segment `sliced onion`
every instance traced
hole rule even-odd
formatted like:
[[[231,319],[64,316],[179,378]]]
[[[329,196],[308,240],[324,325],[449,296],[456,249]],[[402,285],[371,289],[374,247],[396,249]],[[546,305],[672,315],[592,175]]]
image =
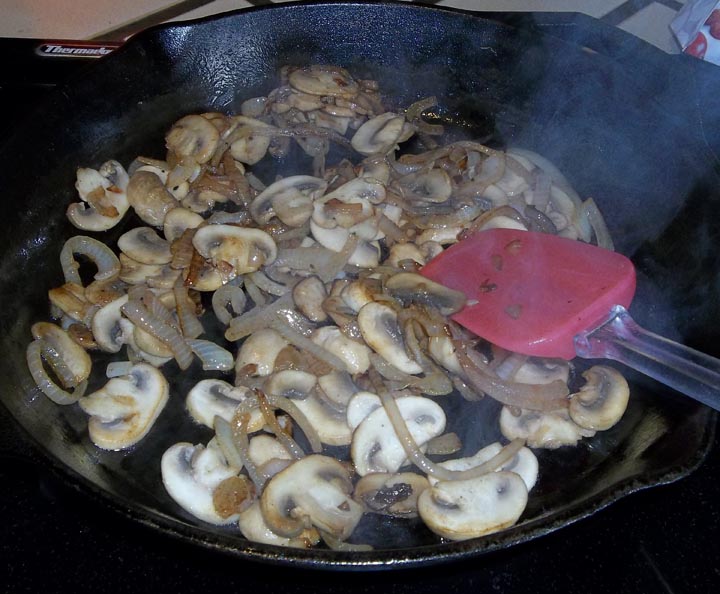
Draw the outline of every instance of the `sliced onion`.
[[[235,341],[245,337],[260,329],[268,327],[271,323],[277,319],[278,312],[288,309],[292,309],[293,305],[291,292],[264,306],[256,306],[251,310],[241,316],[232,319],[225,334],[225,338],[230,341]]]
[[[232,354],[224,348],[209,340],[197,339],[186,339],[186,342],[190,348],[201,361],[203,370],[229,371],[233,369],[234,365],[234,358]]]
[[[173,293],[175,298],[176,310],[182,334],[187,339],[195,339],[204,333],[204,329],[195,312],[195,305],[191,300],[189,296],[187,287],[176,283],[173,289]]]
[[[555,410],[569,406],[567,398],[569,391],[567,385],[559,379],[547,384],[525,384],[516,382],[506,381],[484,370],[469,357],[464,345],[459,341],[453,340],[457,357],[463,371],[463,375],[470,385],[480,392],[484,393],[504,404],[535,410]]]
[[[584,215],[594,232],[596,242],[599,247],[614,251],[614,243],[611,237],[605,221],[595,202],[592,198],[589,198],[582,203],[581,215]]]
[[[335,370],[344,371],[349,371],[343,359],[321,346],[317,344],[307,337],[283,323],[280,319],[276,318],[271,324],[271,327],[277,331],[287,341],[302,351],[306,351]]]
[[[264,420],[272,432],[285,449],[289,452],[292,457],[297,460],[302,458],[306,455],[294,439],[283,430],[270,406],[267,398],[263,392],[259,390],[255,390],[259,408],[263,415]]]
[[[74,259],[75,254],[83,255],[90,259],[97,267],[97,272],[94,276],[95,280],[103,280],[111,278],[119,273],[121,267],[119,259],[108,246],[95,239],[85,236],[74,236],[66,241],[60,253],[60,260],[65,280],[80,285],[82,284],[79,272],[79,263]]]
[[[64,390],[57,385],[49,376],[45,370],[42,359],[42,354],[43,346],[39,340],[34,340],[28,346],[26,352],[26,359],[29,370],[34,381],[38,388],[49,398],[54,402],[60,405],[67,405],[75,403],[85,392],[87,385],[87,380],[83,381],[74,389],[72,393]]]
[[[233,318],[230,309],[234,314],[239,315],[244,312],[247,302],[247,298],[244,292],[240,286],[228,283],[215,291],[212,296],[212,304],[213,310],[216,316],[222,324],[228,325]]]

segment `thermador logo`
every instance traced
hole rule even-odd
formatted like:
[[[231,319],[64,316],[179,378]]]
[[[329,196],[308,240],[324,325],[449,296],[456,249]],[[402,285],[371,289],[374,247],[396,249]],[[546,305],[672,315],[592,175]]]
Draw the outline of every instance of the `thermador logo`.
[[[111,53],[117,46],[110,44],[76,43],[54,42],[46,42],[37,47],[36,52],[40,55],[54,57],[71,57],[94,58],[99,58]]]

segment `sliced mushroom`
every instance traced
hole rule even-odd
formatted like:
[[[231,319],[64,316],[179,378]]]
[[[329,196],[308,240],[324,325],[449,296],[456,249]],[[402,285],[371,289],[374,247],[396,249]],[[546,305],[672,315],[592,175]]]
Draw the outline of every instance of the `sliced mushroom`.
[[[294,459],[290,452],[274,437],[264,433],[255,436],[250,439],[248,447],[248,454],[253,464],[258,468],[263,466],[274,460],[279,460],[292,461]]]
[[[523,447],[510,460],[498,467],[495,471],[509,471],[519,475],[525,483],[528,492],[533,488],[537,481],[539,466],[537,458],[529,448]],[[474,456],[446,460],[438,464],[450,470],[463,471],[479,466],[496,456],[504,448],[499,442],[495,442],[479,450]],[[435,484],[437,480],[429,477],[431,484]]]
[[[266,394],[299,400],[307,398],[316,385],[317,380],[316,376],[305,371],[292,369],[285,369],[273,373],[264,383],[263,388]]]
[[[165,186],[163,181],[155,172],[144,170],[137,170],[130,179],[127,190],[128,201],[142,221],[155,227],[163,226],[165,217],[169,211],[179,206],[178,201]]]
[[[392,424],[385,409],[381,407],[373,411],[358,425],[353,434],[351,449],[351,454],[357,473],[361,476],[374,472],[397,472],[406,462],[406,453],[398,437],[392,428]],[[443,432],[446,420],[444,412],[440,406],[428,398],[407,395],[396,400],[400,413],[417,445],[421,447],[430,440]]]
[[[315,454],[298,460],[275,476],[267,483],[260,500],[262,515],[270,529],[277,534],[291,538],[300,535],[305,528],[311,525],[341,540],[347,539],[352,533],[363,513],[362,507],[351,498],[352,484],[347,468],[336,459],[326,456]]]
[[[584,428],[595,431],[607,430],[618,422],[625,412],[629,399],[629,386],[624,377],[615,369],[607,366],[595,365],[582,374],[587,381],[578,392],[570,396],[569,415],[575,423]]]
[[[289,344],[276,330],[270,328],[266,328],[255,332],[248,337],[243,343],[238,354],[236,364],[236,372],[239,373],[250,365],[255,366],[255,375],[264,376],[270,375],[273,371],[276,359],[279,353]]]
[[[418,512],[425,524],[434,532],[444,538],[452,540],[465,540],[500,531],[516,523],[526,507],[528,496],[527,489],[524,482],[520,476],[511,472],[501,471],[486,474],[474,479],[453,481],[441,481],[421,493],[418,502]]]
[[[385,263],[396,268],[400,268],[402,262],[412,261],[421,266],[426,265],[426,259],[418,246],[412,242],[408,242],[406,243],[396,243],[392,245]]]
[[[518,382],[532,384],[547,384],[557,380],[567,383],[570,371],[570,362],[558,359],[549,359],[529,358],[515,373],[513,379]]]
[[[448,316],[458,312],[465,306],[466,298],[464,293],[450,289],[438,283],[432,281],[419,274],[408,272],[400,272],[390,277],[385,284],[387,291],[406,305],[410,303],[416,303],[429,306],[439,310],[442,315]]]
[[[388,362],[407,374],[418,374],[423,371],[421,366],[408,355],[401,330],[398,324],[397,315],[393,309],[387,305],[377,302],[369,302],[359,310],[357,321],[364,340],[371,348]]]
[[[157,277],[163,274],[165,266],[161,264],[143,264],[121,252],[119,255],[119,260],[121,267],[119,273],[119,279],[130,285],[139,285],[146,284],[146,279]]]
[[[167,379],[154,367],[145,363],[134,364],[125,376],[112,378],[103,388],[83,398],[79,402],[81,409],[91,416],[88,425],[90,438],[98,447],[108,450],[122,450],[130,447],[142,439],[148,433],[167,402],[169,390]]]
[[[354,431],[373,411],[382,407],[382,402],[377,394],[366,391],[359,391],[352,396],[348,403],[346,414],[348,426]]]
[[[452,182],[449,176],[445,170],[437,168],[433,168],[429,170],[423,170],[405,175],[397,181],[397,186],[399,187],[404,198],[412,202],[425,203],[442,203],[447,201],[450,197],[452,193]]]
[[[163,232],[167,241],[172,242],[180,238],[187,229],[193,229],[199,227],[204,221],[203,217],[196,213],[188,209],[180,207],[174,207],[165,214],[163,221]]]
[[[258,229],[220,224],[204,226],[197,230],[192,241],[195,248],[203,257],[211,261],[216,268],[223,266],[231,266],[234,275],[244,274],[256,271],[262,266],[271,264],[275,260],[277,253],[276,244],[270,235]]]
[[[283,178],[270,185],[253,200],[249,207],[249,211],[254,220],[261,225],[267,224],[273,216],[277,216],[284,224],[293,227],[300,227],[310,218],[313,212],[313,201],[324,193],[328,183],[323,179],[305,175],[298,175]]]
[[[118,248],[129,257],[138,262],[151,265],[161,265],[168,264],[172,258],[169,241],[159,237],[155,230],[149,227],[137,227],[120,236],[118,240]]]
[[[225,381],[217,379],[205,379],[197,383],[188,393],[186,400],[186,406],[193,419],[210,428],[214,428],[214,418],[218,416],[230,423],[236,409],[248,396],[250,391],[242,386],[234,387]],[[261,430],[265,423],[261,412],[257,409],[252,409],[247,429],[251,433]]]
[[[322,280],[317,276],[309,276],[297,283],[293,289],[292,293],[294,302],[299,311],[309,319],[314,322],[322,322],[328,320],[328,315],[323,309],[322,305],[327,295],[327,290]]]
[[[218,448],[182,442],[170,447],[163,455],[161,461],[161,474],[165,488],[174,501],[194,517],[211,524],[220,525],[234,523],[238,518],[237,514],[224,517],[217,512],[213,499],[213,492],[225,480],[238,475],[239,469],[229,466]]]
[[[365,155],[382,155],[386,154],[392,150],[400,140],[404,132],[405,118],[392,112],[386,112],[367,121],[357,130],[351,141],[352,147],[358,152]]]
[[[581,438],[594,436],[595,431],[581,427],[571,419],[567,409],[546,412],[523,410],[517,416],[506,406],[501,410],[500,421],[500,428],[503,435],[510,440],[518,438],[525,439],[529,447],[536,448],[556,449],[568,445],[576,445]]]
[[[333,410],[314,395],[312,395],[302,400],[296,400],[295,404],[306,417],[317,433],[322,443],[335,446],[344,446],[350,444],[352,437],[352,431],[348,425],[345,413]]]
[[[68,218],[73,225],[81,229],[91,231],[105,231],[115,226],[123,218],[129,207],[126,191],[128,186],[128,176],[121,164],[116,161],[112,160],[103,164],[99,170],[87,168],[78,168],[76,186],[82,202],[70,204],[66,213]]]
[[[417,517],[417,502],[421,493],[430,486],[428,479],[421,475],[409,472],[395,474],[377,473],[371,473],[361,478],[355,486],[354,499],[363,505],[367,511],[395,517]]]
[[[255,502],[246,510],[239,514],[238,521],[238,527],[243,536],[252,542],[287,547],[305,549],[310,548],[317,544],[320,540],[319,534],[315,528],[304,529],[298,536],[291,538],[280,536],[273,532],[268,526],[263,517],[259,502]]]
[[[347,371],[353,374],[363,373],[368,370],[370,363],[370,349],[360,342],[349,338],[336,326],[324,326],[315,330],[311,336],[312,341],[322,347],[339,357],[345,362]]]
[[[461,374],[462,368],[456,354],[454,345],[449,336],[431,336],[428,340],[428,349],[429,353],[436,362],[447,370],[457,374]]]
[[[291,87],[303,93],[313,95],[335,97],[352,97],[358,93],[359,87],[347,70],[333,65],[312,65],[307,67],[294,69],[289,73],[288,80]]]
[[[319,388],[324,394],[326,399],[332,402],[339,408],[346,409],[350,400],[359,390],[353,381],[349,373],[336,370],[318,377],[318,384]]]
[[[268,132],[274,128],[272,126],[260,120],[245,116],[235,116],[232,121],[235,127],[230,134],[232,139],[230,147],[230,153],[235,160],[248,165],[253,165],[260,161],[266,154],[271,142],[273,136]]]
[[[165,139],[167,148],[181,158],[187,158],[198,164],[202,164],[210,160],[219,144],[220,136],[216,127],[207,119],[199,115],[188,115],[177,121],[167,134]]]

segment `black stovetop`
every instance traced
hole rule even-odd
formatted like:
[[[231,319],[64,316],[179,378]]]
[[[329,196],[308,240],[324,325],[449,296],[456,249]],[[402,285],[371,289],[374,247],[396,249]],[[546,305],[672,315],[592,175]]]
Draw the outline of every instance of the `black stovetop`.
[[[248,563],[171,539],[108,508],[52,471],[43,458],[28,445],[0,407],[0,526],[0,584],[3,592],[86,591],[117,592],[275,592],[385,592],[417,594],[427,592],[511,592],[516,593],[575,592],[593,593],[628,592],[708,593],[720,591],[720,563],[714,550],[720,533],[720,444],[717,439],[704,464],[688,478],[626,497],[589,518],[531,542],[464,562],[427,568],[370,574],[311,572]],[[31,40],[0,40],[0,48],[6,65],[0,78],[0,104],[5,117],[0,120],[0,134],[33,108],[48,91],[87,61],[81,58],[39,58],[33,53],[39,42]]]

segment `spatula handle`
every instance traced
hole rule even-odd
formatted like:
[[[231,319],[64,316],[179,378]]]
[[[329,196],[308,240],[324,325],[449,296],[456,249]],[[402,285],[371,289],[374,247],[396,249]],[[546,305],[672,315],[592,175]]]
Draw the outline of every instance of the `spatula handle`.
[[[600,326],[590,331],[582,333],[575,337],[575,345],[578,356],[585,358],[605,358],[618,361],[681,392],[716,410],[720,410],[720,360],[641,328],[623,307],[615,306],[607,320]]]

